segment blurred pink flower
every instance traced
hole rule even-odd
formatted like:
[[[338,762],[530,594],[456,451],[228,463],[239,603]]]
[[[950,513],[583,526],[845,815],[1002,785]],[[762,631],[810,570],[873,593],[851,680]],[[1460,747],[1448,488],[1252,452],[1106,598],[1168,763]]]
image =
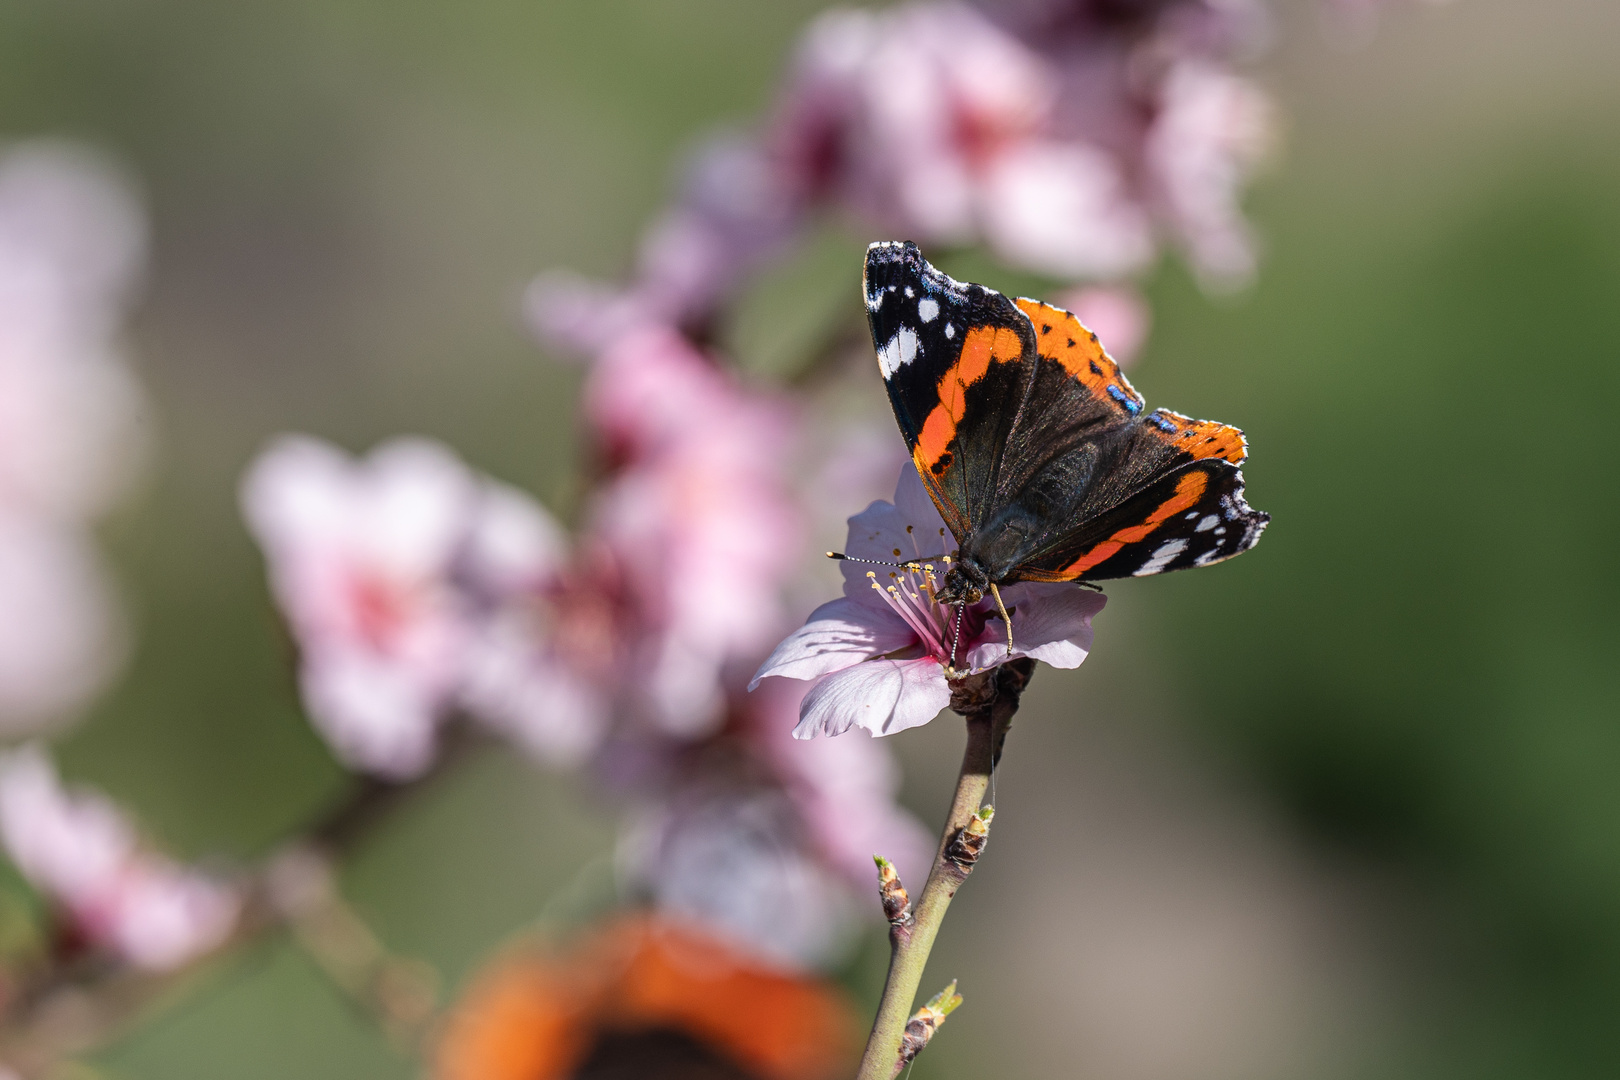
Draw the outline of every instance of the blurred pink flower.
[[[24,143],[0,154],[0,504],[81,523],[105,508],[130,479],[140,458],[140,392],[119,354],[117,339],[128,296],[144,256],[144,223],[139,209],[118,172],[92,151],[64,143]]]
[[[1074,313],[1085,327],[1094,332],[1106,343],[1109,356],[1122,366],[1130,365],[1145,343],[1151,324],[1151,309],[1139,292],[1132,288],[1119,286],[1089,286],[1074,289],[1056,298],[1057,306]]]
[[[63,143],[33,142],[0,151],[0,731],[14,733],[38,728],[82,709],[116,671],[122,652],[116,609],[86,528],[126,487],[141,459],[141,395],[117,348],[122,316],[144,253],[144,222],[124,180],[108,162],[86,149]]]
[[[240,910],[241,898],[236,889],[142,847],[129,821],[111,801],[92,791],[64,789],[49,758],[36,746],[0,754],[0,840],[10,858],[31,884],[63,907],[85,939],[112,950],[137,966],[155,970],[171,969],[219,945],[230,934]]]
[[[909,4],[881,13],[836,10],[821,17],[806,34],[771,134],[777,152],[820,185],[819,197],[849,206],[875,226],[947,246],[983,241],[1009,262],[1062,277],[1115,276],[1140,268],[1153,251],[1148,219],[1131,198],[1118,163],[1096,144],[1062,136],[1054,127],[1062,74],[1048,60],[966,4]]]
[[[1015,0],[977,5],[947,0],[872,10],[832,10],[819,17],[803,35],[775,106],[755,137],[718,137],[696,154],[681,192],[645,235],[631,279],[622,288],[591,282],[565,271],[536,279],[526,299],[527,316],[543,340],[591,356],[635,328],[666,324],[701,340],[709,337],[722,304],[762,263],[785,255],[817,212],[852,216],[866,228],[941,246],[984,245],[1008,264],[1067,281],[1118,280],[1147,269],[1164,241],[1177,240],[1204,281],[1219,288],[1245,282],[1254,257],[1238,201],[1266,143],[1271,116],[1261,91],[1228,70],[1231,60],[1253,49],[1265,35],[1265,10],[1254,0]]]
[[[758,653],[782,624],[781,583],[800,553],[799,515],[786,490],[787,453],[795,434],[796,419],[784,403],[741,386],[670,329],[649,327],[625,336],[600,356],[587,383],[585,404],[612,470],[590,505],[586,543],[604,552],[617,568],[628,614],[621,626],[627,662],[638,671],[635,694],[656,726],[683,737],[706,734],[722,717],[724,701],[720,683],[725,664],[739,654]]]
[[[1105,596],[1067,584],[1019,583],[1001,590],[1012,619],[1013,645],[1008,653],[1006,628],[989,596],[975,605],[947,606],[935,603],[933,570],[869,569],[861,563],[841,562],[845,595],[820,606],[802,627],[782,642],[754,676],[753,686],[772,675],[814,682],[803,699],[795,738],[837,735],[856,725],[880,736],[928,723],[950,703],[950,678],[986,670],[1014,657],[1029,656],[1057,667],[1076,667],[1087,657],[1092,641],[1091,619],[1105,605]],[[938,556],[950,547],[950,536],[912,467],[902,470],[893,504],[878,501],[851,519],[846,553],[859,559],[893,560],[898,549],[906,559],[926,559],[939,568]]]
[[[825,965],[836,959],[848,942],[854,908],[841,877],[818,859],[792,801],[768,785],[732,786],[711,779],[692,784],[635,817],[621,842],[619,858],[628,882],[645,889],[663,912],[703,923],[709,930],[782,966],[797,969]]]
[[[85,533],[37,515],[14,512],[0,504],[0,731],[10,735],[33,730],[84,707],[117,667],[124,653],[122,629],[104,573]]]
[[[806,179],[819,199],[852,208],[874,227],[947,246],[981,242],[1010,264],[1068,280],[1120,278],[1147,266],[1162,230],[1181,236],[1195,265],[1211,279],[1247,274],[1237,201],[1267,114],[1253,107],[1260,93],[1220,65],[1257,35],[1257,7],[1186,0],[1133,4],[1070,1],[973,7],[957,3],[915,3],[880,12],[830,11],[807,32],[767,139],[784,168]],[[1181,72],[1188,65],[1226,80],[1192,79]]]
[[[1264,158],[1271,143],[1273,126],[1271,103],[1254,85],[1206,61],[1183,61],[1171,67],[1160,89],[1160,112],[1147,136],[1146,161],[1164,204],[1166,217],[1180,236],[1205,284],[1220,288],[1246,284],[1255,272],[1254,245],[1238,204],[1243,185]]]
[[[469,596],[473,627],[460,701],[469,713],[550,765],[572,766],[584,763],[607,731],[615,651],[600,603],[578,596],[582,568],[572,562],[569,538],[555,520],[523,492],[487,481],[459,562],[458,581]],[[606,598],[613,589],[598,580],[597,598]]]
[[[791,189],[792,177],[784,175],[752,140],[731,136],[714,137],[692,157],[684,184],[670,208],[645,232],[631,283],[623,289],[595,283],[566,271],[552,271],[537,278],[526,293],[525,312],[540,337],[570,351],[593,355],[630,332],[643,327],[665,325],[703,336],[718,305],[757,265],[785,250],[801,228],[805,208],[800,193]]]
[[[927,831],[894,801],[899,779],[885,746],[866,738],[807,745],[790,737],[803,687],[779,683],[760,694],[733,699],[729,722],[720,735],[677,751],[680,758],[664,784],[655,786],[623,835],[618,856],[627,883],[647,891],[664,911],[701,921],[715,931],[783,965],[796,968],[823,965],[839,957],[873,881],[872,854],[881,853],[921,874],[932,852]]]
[[[253,464],[242,483],[243,511],[267,558],[273,590],[301,648],[301,692],[313,720],[345,762],[368,771],[399,779],[419,774],[432,760],[437,723],[460,685],[470,630],[469,611],[450,577],[478,502],[479,487],[471,472],[445,447],[422,439],[401,439],[382,445],[360,462],[324,442],[301,436],[283,436],[266,449]]]
[[[608,725],[617,648],[612,584],[575,557],[562,527],[527,494],[473,473],[445,447],[422,439],[396,439],[359,461],[313,438],[287,435],[270,446],[251,467],[241,488],[244,512],[267,557],[273,589],[300,647],[300,687],[310,717],[346,764],[397,780],[419,775],[433,761],[438,726],[457,708],[551,765],[577,766],[596,749]]]
[[[874,855],[882,855],[897,864],[903,877],[912,872],[920,881],[931,861],[934,840],[928,830],[896,801],[900,787],[900,772],[887,746],[864,733],[841,739],[798,740],[792,734],[807,687],[798,681],[774,680],[752,694],[754,723],[747,729],[756,753],[770,768],[798,809],[823,857],[843,874],[850,887],[862,892],[871,885]]]

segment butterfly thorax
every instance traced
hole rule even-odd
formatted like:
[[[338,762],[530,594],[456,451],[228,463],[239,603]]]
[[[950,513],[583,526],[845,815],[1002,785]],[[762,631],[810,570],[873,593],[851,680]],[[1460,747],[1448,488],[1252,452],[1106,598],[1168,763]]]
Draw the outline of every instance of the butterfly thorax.
[[[989,575],[973,556],[960,556],[951,562],[944,576],[941,588],[934,598],[941,604],[965,603],[970,604],[977,603],[988,589],[991,581]]]

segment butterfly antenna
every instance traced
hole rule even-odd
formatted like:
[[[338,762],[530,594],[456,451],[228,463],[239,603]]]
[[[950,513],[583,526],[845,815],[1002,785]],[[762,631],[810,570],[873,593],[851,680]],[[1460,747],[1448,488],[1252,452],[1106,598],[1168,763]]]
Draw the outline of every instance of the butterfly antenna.
[[[1010,616],[1004,604],[998,586],[994,583],[990,583],[990,590],[995,600],[999,612],[1004,621],[1007,632],[1007,656],[1010,657],[1013,651],[1013,637]]]
[[[873,560],[851,556],[839,552],[829,551],[824,554],[830,559],[841,561],[852,561],[865,564],[908,569],[914,569],[929,561],[947,559],[947,556],[940,555],[925,557],[904,561]]]

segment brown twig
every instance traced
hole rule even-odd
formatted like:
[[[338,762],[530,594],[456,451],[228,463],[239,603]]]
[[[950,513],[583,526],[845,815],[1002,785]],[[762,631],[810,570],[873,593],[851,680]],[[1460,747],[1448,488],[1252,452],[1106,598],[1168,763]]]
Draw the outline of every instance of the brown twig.
[[[891,922],[891,959],[883,994],[861,1064],[857,1080],[891,1080],[908,1058],[901,1057],[911,1011],[929,954],[949,904],[982,854],[994,808],[980,806],[1023,691],[1034,671],[1034,660],[1022,658],[954,683],[951,707],[966,720],[968,738],[951,808],[946,820],[932,868],[904,934]],[[922,1048],[918,1042],[911,1053]]]
[[[395,808],[449,771],[480,742],[475,732],[463,723],[450,729],[434,766],[423,776],[399,783],[359,776],[341,798],[302,832],[293,847],[281,849],[247,880],[243,910],[230,937],[209,953],[175,972],[144,972],[103,951],[84,951],[53,958],[6,994],[0,1017],[0,1063],[23,1076],[45,1075],[56,1063],[102,1047],[154,1009],[182,997],[225,957],[277,929],[287,928],[336,984],[374,1015],[396,1042],[409,1043],[430,1019],[436,975],[419,962],[390,955],[325,880],[297,900],[288,895],[288,869],[296,862],[315,877],[355,849],[390,817]]]

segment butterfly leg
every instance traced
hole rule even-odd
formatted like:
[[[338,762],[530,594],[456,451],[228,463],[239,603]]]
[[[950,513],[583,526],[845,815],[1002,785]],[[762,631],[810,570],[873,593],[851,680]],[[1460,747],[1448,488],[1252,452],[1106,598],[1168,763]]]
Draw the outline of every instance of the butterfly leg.
[[[993,581],[990,585],[990,590],[995,600],[998,611],[1003,619],[1007,629],[1007,655],[1011,656],[1013,649],[1013,637],[1010,616],[1005,606],[998,587]]]

